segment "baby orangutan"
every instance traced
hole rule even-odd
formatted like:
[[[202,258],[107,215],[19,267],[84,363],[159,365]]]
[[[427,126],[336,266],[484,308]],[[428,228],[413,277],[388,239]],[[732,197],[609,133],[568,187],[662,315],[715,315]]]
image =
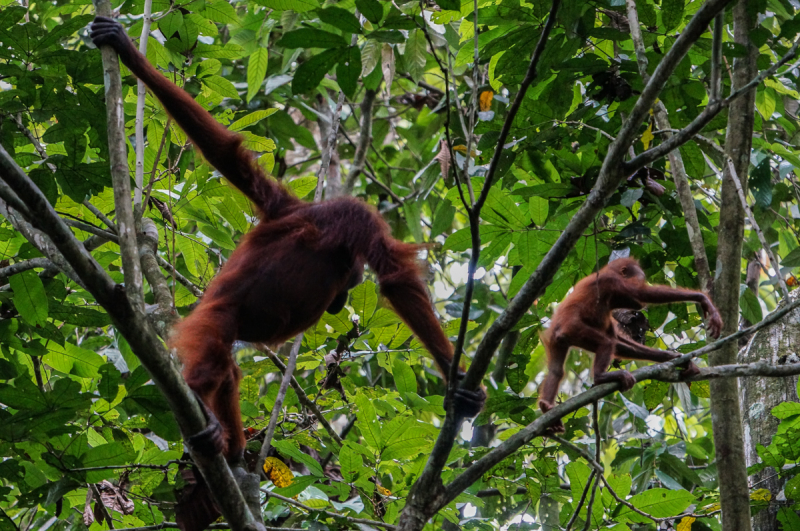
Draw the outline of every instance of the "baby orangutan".
[[[608,371],[613,357],[658,362],[665,362],[679,356],[675,353],[662,351],[642,345],[617,332],[612,321],[612,311],[618,309],[640,310],[648,304],[664,304],[678,302],[694,302],[701,305],[710,335],[716,339],[719,335],[723,324],[719,313],[708,296],[699,291],[648,284],[643,270],[637,261],[631,258],[622,258],[609,263],[598,272],[590,275],[578,282],[572,291],[556,309],[549,328],[541,337],[547,354],[548,373],[540,388],[539,407],[544,413],[555,407],[555,400],[564,372],[564,364],[570,348],[575,347],[594,353],[593,373],[594,383],[599,384],[616,381],[620,383],[622,391],[630,390],[636,382],[632,374],[626,370]],[[698,369],[692,361],[685,366],[684,376],[696,375]],[[564,432],[564,424],[560,421],[549,428],[554,432]]]

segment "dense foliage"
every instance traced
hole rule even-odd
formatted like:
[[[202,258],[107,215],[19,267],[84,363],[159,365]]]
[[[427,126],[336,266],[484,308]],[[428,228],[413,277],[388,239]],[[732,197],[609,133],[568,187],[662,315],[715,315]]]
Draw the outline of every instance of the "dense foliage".
[[[497,140],[552,5],[542,0],[479,0],[431,2],[272,0],[153,2],[146,57],[231,129],[241,132],[263,168],[311,201],[321,173],[329,196],[344,188],[354,168],[354,194],[382,210],[397,238],[424,244],[433,299],[450,337],[458,335],[472,245],[465,204],[481,192]],[[0,529],[98,529],[134,527],[172,521],[183,453],[182,437],[168,405],[102,307],[76,280],[58,269],[4,215],[0,236]],[[443,415],[444,386],[426,354],[368,281],[353,290],[345,310],[325,317],[304,335],[295,375],[305,393],[345,439],[340,447],[290,388],[273,442],[278,472],[263,486],[303,504],[304,509],[273,497],[263,506],[267,525],[330,530],[356,527],[345,515],[394,524],[433,447]],[[565,419],[570,446],[539,437],[485,475],[431,521],[431,530],[450,520],[470,529],[557,529],[650,529],[667,520],[680,530],[719,529],[715,450],[708,411],[709,387],[651,381],[614,395]],[[467,358],[573,217],[596,181],[606,151],[643,89],[623,0],[571,1],[562,4],[532,86],[524,96],[480,217],[481,249],[465,341]],[[30,176],[114,280],[122,283],[120,252],[103,217],[114,219],[100,51],[87,38],[95,8],[86,0],[0,1],[0,143]],[[540,335],[554,307],[575,283],[618,253],[638,257],[652,282],[699,289],[694,258],[670,166],[665,158],[625,182],[564,261],[551,283],[507,338],[488,384],[489,402],[474,424],[463,429],[442,476],[445,484],[489,449],[470,442],[474,431],[495,446],[537,418],[536,389],[545,369]],[[206,164],[149,93],[145,102],[144,213],[158,228],[158,250],[178,313],[185,314],[255,220],[249,202]],[[759,84],[748,197],[756,222],[784,269],[777,273],[794,286],[793,268],[800,266],[800,191],[794,174],[800,166],[797,70],[788,70]],[[725,110],[681,149],[712,273],[715,269],[722,142],[727,119]],[[708,104],[711,32],[691,47],[660,95],[675,130],[689,124]],[[278,392],[279,368],[248,344],[235,351],[244,376],[240,403],[255,457]],[[636,0],[651,73],[702,1]],[[753,224],[747,223],[740,316],[754,324],[782,298]],[[647,345],[689,352],[705,343],[701,316],[688,304],[649,308]],[[765,69],[785,55],[800,30],[791,1],[755,2],[760,24],[749,36],[760,48],[759,69]],[[797,460],[798,403],[781,403],[773,413],[783,421],[760,466],[778,469]],[[136,80],[122,68],[129,165],[134,175]],[[572,353],[563,392],[572,396],[591,386],[591,357]],[[120,17],[133,39],[141,37],[145,0],[119,4]],[[724,33],[722,94],[730,93],[728,69],[743,51]],[[652,119],[642,126],[634,150],[638,154],[664,139]],[[766,266],[755,293],[744,286],[746,262],[757,255]],[[322,386],[327,354],[339,346],[338,385]],[[369,121],[372,136],[361,173],[354,161]],[[800,517],[784,508],[780,517],[785,529],[800,529]],[[785,498],[798,502],[800,485],[791,471]],[[591,490],[595,454],[607,481]],[[334,154],[328,148],[328,131],[341,120]],[[753,509],[769,502],[769,495],[753,487]],[[667,189],[663,196],[644,185],[646,175]]]

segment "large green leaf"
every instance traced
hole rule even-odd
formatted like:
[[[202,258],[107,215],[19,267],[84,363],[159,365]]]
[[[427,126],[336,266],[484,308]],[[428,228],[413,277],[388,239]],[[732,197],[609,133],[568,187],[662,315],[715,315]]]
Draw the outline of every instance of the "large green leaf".
[[[257,94],[266,76],[268,61],[268,50],[265,48],[258,48],[250,57],[248,65],[247,78],[248,89],[246,98],[248,102]]]
[[[9,282],[14,294],[13,299],[14,305],[22,318],[33,326],[38,326],[42,327],[46,324],[48,316],[48,301],[43,284],[36,272],[32,270],[28,270],[10,277]]]
[[[318,54],[309,60],[301,64],[296,71],[292,83],[292,91],[296,94],[300,94],[308,92],[316,88],[322,80],[326,73],[333,68],[342,56],[342,51],[337,49],[331,49]]]

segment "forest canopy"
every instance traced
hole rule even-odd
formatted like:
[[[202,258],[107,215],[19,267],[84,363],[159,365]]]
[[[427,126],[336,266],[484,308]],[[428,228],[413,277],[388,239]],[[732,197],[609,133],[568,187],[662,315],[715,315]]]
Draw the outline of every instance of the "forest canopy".
[[[800,530],[798,276],[800,272],[800,93],[800,6],[789,0],[235,0],[0,0],[0,531],[177,528],[176,506],[193,489],[191,469],[204,476],[221,516],[214,529],[383,530]],[[419,244],[423,273],[438,318],[467,374],[446,384],[423,346],[383,297],[370,268],[340,311],[328,314],[285,346],[235,342],[232,354],[242,372],[239,403],[248,442],[242,466],[200,456],[183,443],[209,420],[182,378],[176,356],[165,346],[174,325],[192,311],[244,235],[259,223],[258,212],[194,147],[185,132],[108,47],[96,48],[89,27],[98,13],[116,18],[148,61],[231,131],[239,133],[262,171],[305,202],[352,196],[379,212],[399,241]],[[636,258],[650,283],[708,293],[723,318],[721,340],[707,336],[701,306],[680,301],[615,314],[616,333],[682,357],[664,364],[617,359],[612,370],[631,370],[638,384],[622,393],[617,382],[593,386],[592,353],[572,349],[555,408],[543,414],[536,404],[549,363],[542,340],[556,309],[578,281],[623,257]],[[462,419],[451,405],[458,387],[487,392],[485,407],[475,419]],[[691,359],[701,368],[688,382],[678,367]],[[547,430],[562,417],[565,433]]]

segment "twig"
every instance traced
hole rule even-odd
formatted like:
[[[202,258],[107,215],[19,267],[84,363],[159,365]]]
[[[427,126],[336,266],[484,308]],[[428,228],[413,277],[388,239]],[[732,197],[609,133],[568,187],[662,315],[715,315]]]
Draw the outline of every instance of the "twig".
[[[147,206],[149,202],[153,187],[156,181],[155,175],[156,176],[158,165],[169,130],[171,122],[171,116],[166,120],[164,131],[162,135],[158,150],[155,157],[151,174],[142,204],[141,212],[139,214],[140,218],[143,214],[144,210]]]
[[[88,200],[84,200],[82,203],[89,211],[102,222],[115,234],[117,234],[117,228],[115,223],[111,221],[108,217],[90,202]]]
[[[363,170],[365,164],[366,158],[372,139],[372,117],[374,100],[377,94],[375,90],[366,89],[364,95],[361,105],[361,123],[358,141],[350,170],[345,180],[344,195],[350,195],[355,185],[357,179]]]
[[[601,445],[599,427],[598,403],[596,400],[593,405],[593,429],[595,433],[595,459],[598,463],[600,459],[600,447]],[[584,531],[588,531],[590,527],[592,519],[592,511],[598,487],[600,483],[599,476],[603,476],[603,470],[598,470],[596,476],[591,497],[587,506],[587,519],[584,527]]]
[[[13,275],[22,272],[37,268],[45,268],[54,267],[54,263],[47,258],[37,257],[12,264],[2,268],[0,268],[0,280],[4,280]]]
[[[144,209],[142,201],[143,180],[144,172],[144,112],[146,96],[146,86],[140,78],[137,83],[137,100],[135,118],[135,188],[134,193],[133,208],[136,218],[139,219]],[[139,52],[146,57],[148,41],[152,19],[152,0],[145,0],[142,20],[143,24],[139,44]]]
[[[336,141],[338,133],[341,112],[345,97],[344,92],[340,90],[336,107],[331,121],[330,132],[327,139],[321,139],[324,143],[322,152],[320,168],[317,175],[317,184],[314,196],[314,202],[318,202],[322,199],[322,195],[325,178],[328,175],[329,167],[333,151],[336,147]]]
[[[175,269],[173,265],[159,255],[156,255],[156,259],[159,265],[160,266],[170,272],[177,281],[185,286],[195,297],[200,298],[202,297],[204,293],[202,289]]]
[[[296,362],[302,341],[303,334],[302,332],[296,336],[291,349],[289,357],[271,414],[267,429],[266,435],[259,453],[259,466],[263,463],[267,456],[270,449],[272,440],[277,422],[279,416],[296,366]]]
[[[346,435],[343,431],[343,436],[339,436],[313,401],[311,401],[297,380],[293,376],[291,380],[291,384],[301,404],[312,412],[326,431],[337,444],[341,446],[343,442],[342,438]],[[277,354],[268,348],[261,346],[260,350],[268,356],[269,358],[284,375],[287,369],[286,365],[281,361]]]
[[[468,270],[467,284],[465,288],[464,303],[462,310],[461,322],[454,352],[453,362],[450,369],[450,384],[447,392],[452,395],[465,339],[469,320],[469,314],[474,286],[474,275],[479,257],[481,244],[479,228],[481,210],[487,198],[499,166],[505,144],[517,113],[528,89],[537,75],[538,63],[544,51],[547,40],[556,22],[556,17],[560,4],[560,0],[553,0],[548,17],[530,61],[524,78],[507,114],[497,140],[496,147],[487,172],[484,185],[478,198],[469,212],[472,249]],[[473,384],[469,379],[469,374],[465,379],[464,384],[467,389],[472,388]]]
[[[314,509],[295,500],[262,488],[261,491],[267,495],[267,497],[273,497],[279,500],[304,510],[310,513],[319,512],[331,517],[344,519],[351,523],[362,524],[385,528],[385,529],[392,530],[398,529],[396,525],[388,524],[383,522],[371,520],[352,517],[325,510]]]

